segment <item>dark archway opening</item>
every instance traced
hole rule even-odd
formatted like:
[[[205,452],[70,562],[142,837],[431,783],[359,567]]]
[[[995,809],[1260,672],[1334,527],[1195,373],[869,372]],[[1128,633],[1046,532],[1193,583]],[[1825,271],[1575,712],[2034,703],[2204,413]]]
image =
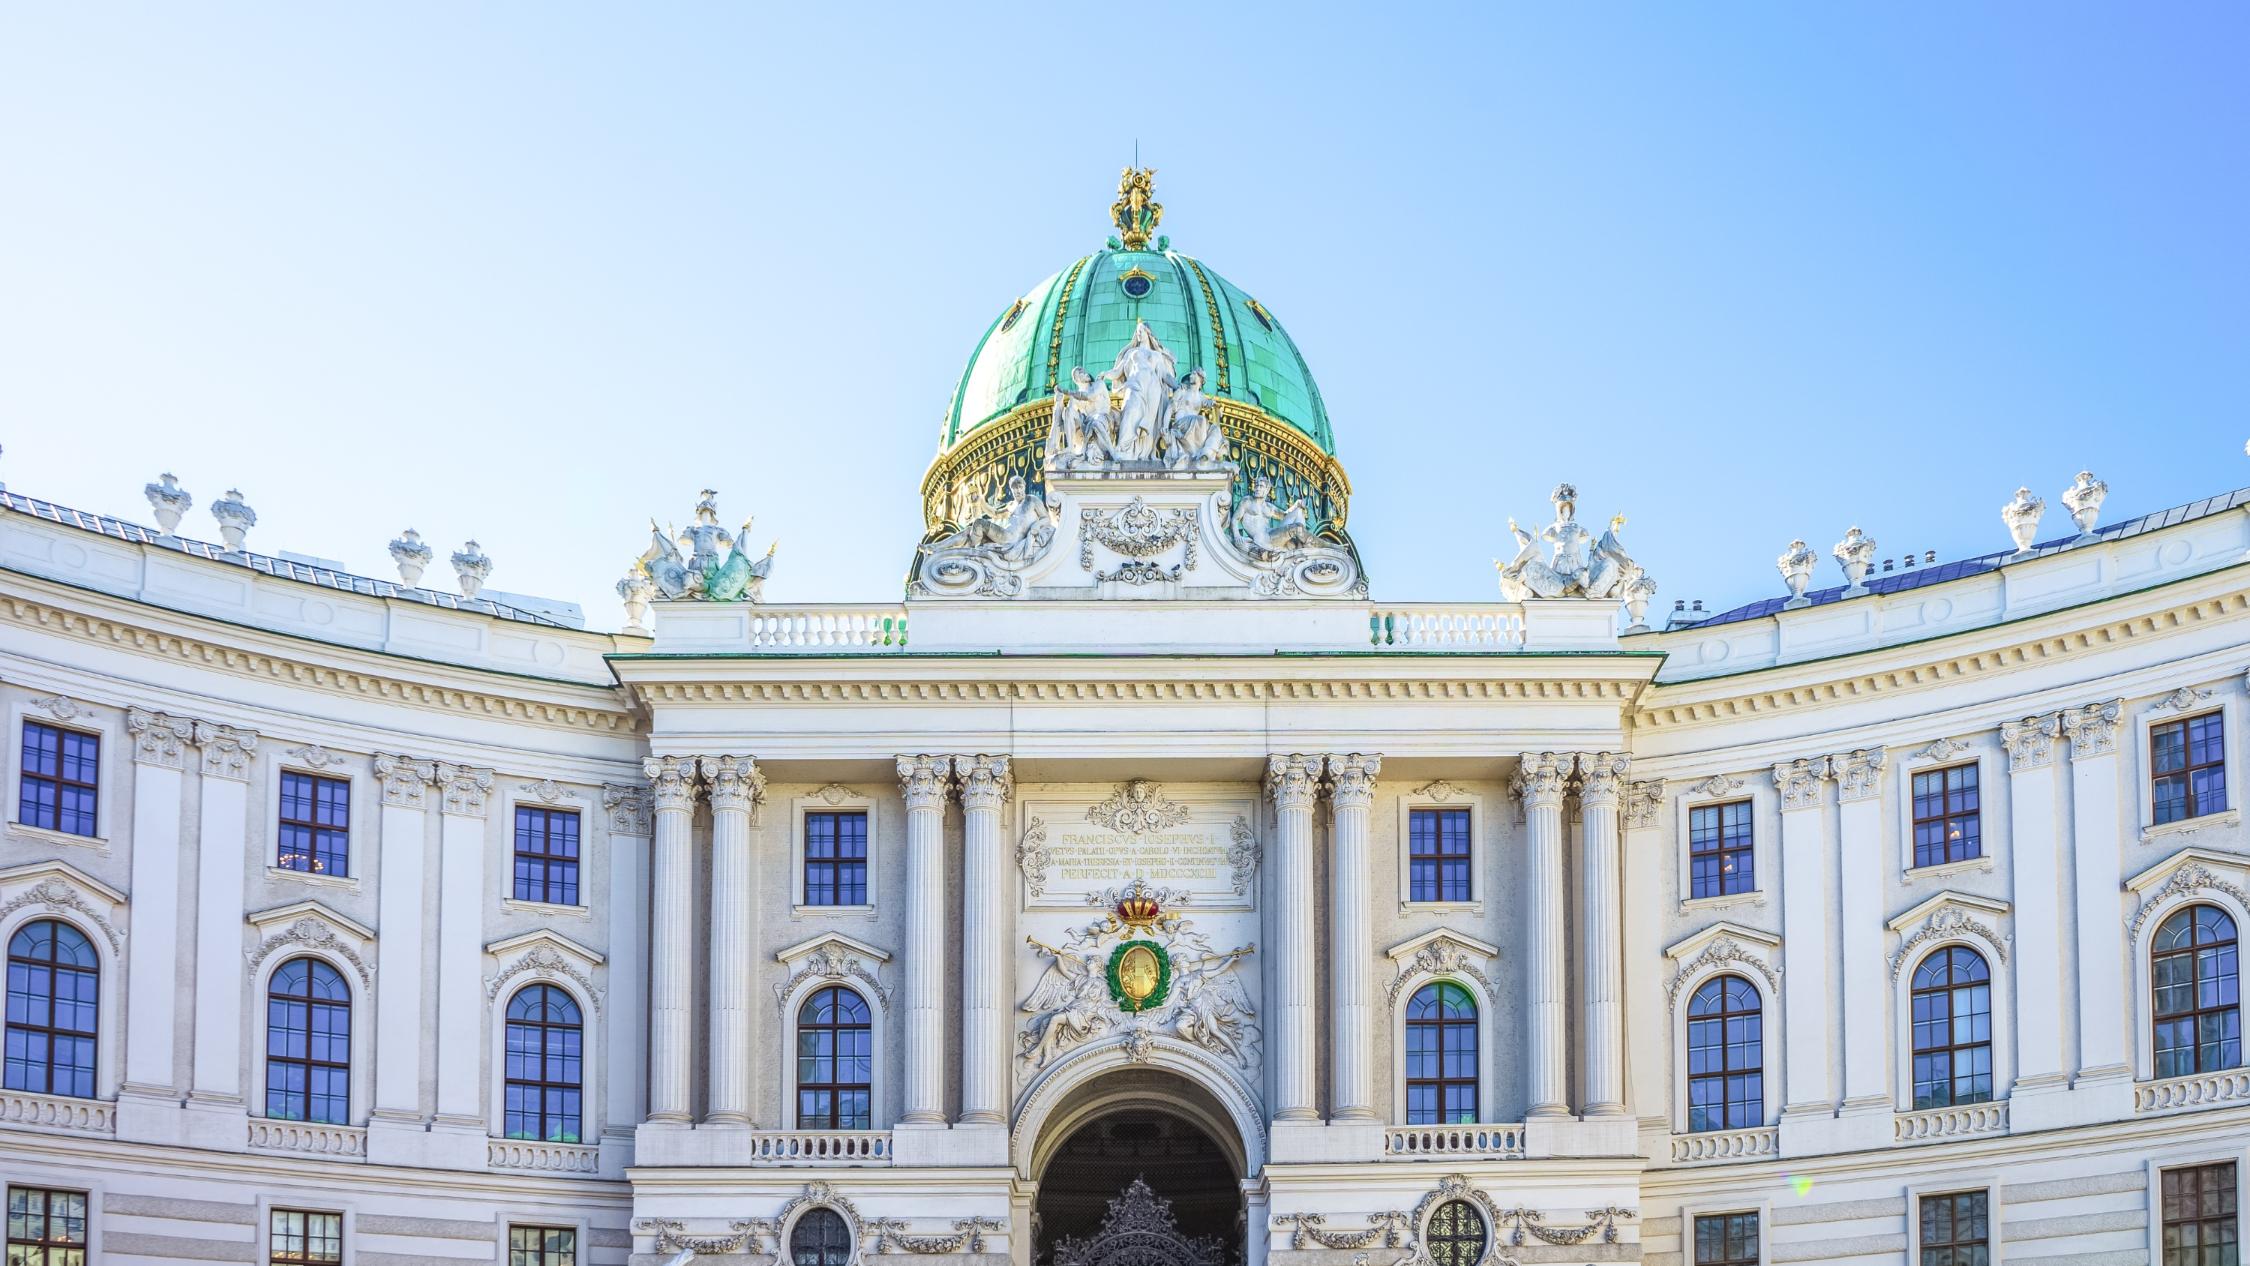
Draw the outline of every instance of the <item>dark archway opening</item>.
[[[1036,1263],[1051,1265],[1056,1244],[1067,1237],[1081,1242],[1101,1234],[1111,1201],[1119,1198],[1136,1179],[1142,1179],[1157,1197],[1170,1202],[1172,1215],[1183,1237],[1217,1241],[1223,1263],[1241,1262],[1243,1204],[1239,1177],[1231,1156],[1196,1123],[1160,1109],[1131,1106],[1084,1121],[1055,1150],[1040,1177],[1036,1200]]]

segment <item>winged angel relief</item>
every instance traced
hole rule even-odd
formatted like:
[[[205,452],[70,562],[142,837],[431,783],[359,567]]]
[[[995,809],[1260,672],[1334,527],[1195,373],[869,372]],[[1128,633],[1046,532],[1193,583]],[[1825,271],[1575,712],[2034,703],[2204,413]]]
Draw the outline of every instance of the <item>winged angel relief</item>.
[[[1018,1036],[1019,1056],[1035,1072],[1075,1046],[1121,1029],[1129,1059],[1143,1060],[1161,1032],[1250,1068],[1256,1057],[1256,1013],[1234,968],[1255,950],[1251,944],[1220,952],[1185,916],[1162,905],[1183,903],[1184,894],[1150,888],[1138,879],[1129,888],[1093,895],[1088,903],[1110,907],[1100,919],[1072,931],[1059,947],[1025,937],[1051,960],[1020,1010],[1031,1018]]]

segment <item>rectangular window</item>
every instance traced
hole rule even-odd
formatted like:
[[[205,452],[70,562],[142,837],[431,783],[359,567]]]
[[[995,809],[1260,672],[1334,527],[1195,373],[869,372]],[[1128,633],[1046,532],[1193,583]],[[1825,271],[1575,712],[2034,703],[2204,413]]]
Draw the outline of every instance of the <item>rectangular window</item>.
[[[7,1266],[84,1266],[87,1259],[86,1193],[72,1191],[13,1187],[8,1188]]]
[[[1413,902],[1466,902],[1472,900],[1471,879],[1471,814],[1468,808],[1413,808],[1409,816],[1409,900]]]
[[[269,1263],[273,1266],[335,1266],[343,1261],[342,1214],[282,1209],[273,1209],[270,1214]]]
[[[513,897],[517,900],[563,905],[579,905],[580,817],[576,811],[520,806],[516,807]]]
[[[1690,895],[1692,899],[1754,892],[1752,801],[1745,800],[1716,805],[1693,807],[1690,811]]]
[[[1973,763],[1916,773],[1912,777],[1914,866],[1923,867],[1981,858],[1980,804],[1977,765]]]
[[[97,836],[97,791],[100,737],[27,720],[23,729],[18,821],[25,825],[89,837]]]
[[[1988,1194],[1985,1190],[1922,1196],[1919,1202],[1919,1266],[1990,1266]]]
[[[2224,1162],[2161,1171],[2162,1266],[2238,1266],[2239,1232],[2237,1217],[2237,1179],[2235,1162]]]
[[[2212,713],[2150,728],[2153,813],[2156,825],[2220,812],[2227,808],[2222,713]]]
[[[509,1253],[507,1266],[576,1266],[575,1230],[564,1228],[510,1226],[509,1231]]]
[[[1753,1212],[1696,1216],[1694,1220],[1694,1266],[1759,1266],[1759,1215]]]
[[[349,785],[348,780],[284,771],[281,776],[277,868],[342,877],[348,875]]]
[[[867,904],[867,845],[868,815],[863,811],[815,812],[805,814],[804,867],[804,904],[810,906],[858,906]]]

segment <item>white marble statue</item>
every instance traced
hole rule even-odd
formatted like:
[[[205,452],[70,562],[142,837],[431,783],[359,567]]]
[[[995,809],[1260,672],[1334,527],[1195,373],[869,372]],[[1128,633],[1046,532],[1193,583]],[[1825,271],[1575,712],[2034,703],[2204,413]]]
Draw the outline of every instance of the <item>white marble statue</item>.
[[[2001,507],[2000,513],[2019,554],[2031,552],[2045,508],[2044,500],[2030,493],[2029,487],[2019,487],[2011,501]]]
[[[2061,493],[2061,499],[2068,510],[2082,540],[2093,537],[2100,510],[2108,491],[2106,483],[2098,479],[2089,471],[2083,470],[2077,473],[2074,483]]]
[[[967,519],[954,534],[924,546],[924,552],[931,554],[948,551],[987,551],[1004,562],[1022,563],[1037,555],[1052,539],[1055,528],[1054,512],[1044,499],[1031,498],[1024,476],[1010,476],[1005,500],[990,504],[983,512]]]
[[[677,533],[676,542],[652,518],[650,544],[635,562],[635,570],[650,580],[656,595],[668,600],[760,601],[764,582],[770,577],[779,542],[774,542],[763,557],[754,559],[745,552],[754,521],[746,519],[739,533],[731,534],[719,524],[715,489],[702,489],[690,527]],[[681,548],[689,552],[683,561]]]
[[[1803,539],[1795,539],[1777,559],[1777,567],[1791,595],[1784,605],[1784,609],[1795,609],[1810,605],[1806,595],[1817,561],[1817,555]]]
[[[1206,468],[1226,464],[1228,442],[1216,418],[1212,401],[1203,391],[1205,372],[1197,368],[1185,376],[1173,391],[1163,427],[1163,445],[1167,467],[1174,469]]]
[[[1071,374],[1073,387],[1057,389],[1044,461],[1049,470],[1068,470],[1082,465],[1104,463],[1115,459],[1109,395],[1083,367],[1074,367]]]
[[[1834,548],[1833,554],[1845,574],[1847,585],[1845,596],[1857,596],[1867,592],[1863,582],[1872,567],[1878,546],[1875,539],[1864,534],[1861,528],[1854,524]]]
[[[1287,508],[1278,507],[1272,499],[1272,479],[1262,476],[1254,481],[1252,492],[1236,505],[1232,525],[1237,540],[1253,558],[1268,557],[1292,550],[1316,546],[1320,540],[1308,525],[1306,508],[1301,498],[1293,500]]]
[[[1155,459],[1169,394],[1177,384],[1175,358],[1156,338],[1145,322],[1141,322],[1105,377],[1112,393],[1122,397],[1116,413],[1114,448],[1118,460],[1143,462]]]
[[[1513,601],[1535,598],[1578,597],[1613,600],[1646,573],[1627,553],[1619,535],[1626,522],[1623,515],[1615,516],[1599,537],[1575,519],[1576,489],[1568,483],[1557,486],[1550,498],[1555,508],[1555,521],[1534,536],[1510,518],[1507,524],[1519,547],[1512,559],[1496,563],[1504,596]],[[1540,559],[1543,546],[1548,557]]]

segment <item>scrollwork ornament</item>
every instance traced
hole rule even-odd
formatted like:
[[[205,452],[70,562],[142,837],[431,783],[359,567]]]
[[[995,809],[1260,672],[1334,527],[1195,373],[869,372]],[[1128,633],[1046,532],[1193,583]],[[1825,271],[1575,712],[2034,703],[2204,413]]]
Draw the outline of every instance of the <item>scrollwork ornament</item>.
[[[795,968],[788,977],[774,985],[777,1007],[785,1008],[788,999],[801,985],[810,980],[842,981],[851,980],[859,982],[873,993],[878,1003],[888,1012],[892,995],[878,977],[848,946],[832,941],[815,948],[797,960]]]
[[[2111,700],[2063,710],[2058,715],[2062,731],[2070,739],[2073,760],[2107,755],[2115,751],[2115,739],[2122,722],[2123,700]]]
[[[2218,892],[2228,895],[2242,907],[2250,907],[2250,895],[2241,887],[2221,877],[2200,863],[2192,863],[2175,869],[2162,885],[2143,898],[2128,928],[2128,940],[2136,942],[2144,924],[2156,911],[2174,898],[2205,892]]]
[[[1666,783],[1663,779],[1633,781],[1628,784],[1625,799],[1625,821],[1627,829],[1650,829],[1659,825]]]
[[[1171,829],[1186,822],[1191,814],[1188,808],[1166,797],[1160,785],[1145,779],[1133,779],[1116,787],[1107,799],[1087,810],[1085,821],[1120,834],[1138,836]]]
[[[1818,807],[1821,801],[1821,784],[1831,776],[1830,759],[1823,756],[1774,763],[1771,773],[1775,788],[1780,797],[1782,810],[1787,811]]]
[[[246,952],[246,960],[253,970],[279,949],[297,947],[322,949],[335,953],[353,966],[363,986],[371,984],[373,968],[362,956],[356,947],[341,937],[333,926],[321,919],[306,914],[296,919],[286,928],[265,938],[258,946]]]
[[[1262,859],[1262,852],[1254,829],[1245,817],[1238,815],[1230,825],[1230,842],[1226,854],[1233,891],[1237,897],[1246,894],[1250,883]]]
[[[121,952],[124,935],[110,920],[85,899],[75,887],[58,877],[49,876],[0,905],[0,923],[16,911],[31,906],[40,906],[52,911],[73,911],[95,925],[103,934],[113,952]]]
[[[2008,754],[2011,771],[2021,771],[2048,766],[2052,761],[2054,740],[2060,732],[2059,714],[2048,713],[2001,724],[2001,737]]]
[[[194,722],[190,719],[139,708],[129,708],[127,715],[127,731],[134,741],[134,759],[136,763],[171,769],[183,769],[185,747],[193,738]]]
[[[641,838],[649,837],[652,829],[650,792],[647,787],[604,783],[602,790],[602,804],[608,817],[608,829],[614,835]]]
[[[1898,979],[1906,965],[1917,957],[1921,946],[1933,942],[1959,939],[1965,936],[1979,940],[2003,963],[2008,960],[2007,938],[1991,926],[1961,907],[1949,905],[1934,911],[1910,934],[1903,938],[1890,960],[1890,974],[1893,981]]]
[[[1485,955],[1449,937],[1442,937],[1420,948],[1410,957],[1400,963],[1396,974],[1387,988],[1388,1001],[1395,1007],[1407,984],[1429,977],[1465,976],[1478,982],[1488,997],[1497,995],[1498,991],[1479,963]]]
[[[1052,856],[1048,848],[1049,841],[1046,824],[1038,816],[1031,816],[1017,847],[1016,860],[1030,894],[1035,898],[1043,897],[1047,871],[1052,862]]]
[[[1667,986],[1668,1003],[1676,1008],[1679,994],[1686,983],[1708,968],[1738,965],[1757,971],[1765,980],[1771,992],[1778,993],[1780,972],[1760,956],[1751,952],[1730,936],[1721,936],[1694,957],[1680,966]]]

